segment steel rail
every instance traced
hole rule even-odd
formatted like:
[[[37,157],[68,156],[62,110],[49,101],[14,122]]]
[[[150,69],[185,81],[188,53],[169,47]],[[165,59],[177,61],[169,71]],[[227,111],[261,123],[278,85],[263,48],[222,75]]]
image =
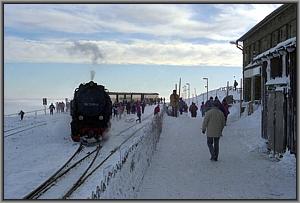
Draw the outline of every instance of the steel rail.
[[[85,182],[89,176],[90,176],[106,162],[119,148],[123,145],[131,138],[140,130],[146,126],[146,124],[145,124],[136,130],[126,139],[117,147],[111,151],[109,155],[89,173],[84,177],[82,177],[75,185],[74,183],[73,187],[61,198],[66,199],[71,196],[71,194]]]
[[[47,188],[47,186],[51,180],[55,179],[55,178],[69,163],[73,160],[75,156],[79,154],[82,150],[84,146],[81,143],[80,145],[73,155],[72,155],[66,163],[50,177],[44,182],[34,190],[24,197],[23,199],[33,199],[36,194],[40,193],[46,186]]]

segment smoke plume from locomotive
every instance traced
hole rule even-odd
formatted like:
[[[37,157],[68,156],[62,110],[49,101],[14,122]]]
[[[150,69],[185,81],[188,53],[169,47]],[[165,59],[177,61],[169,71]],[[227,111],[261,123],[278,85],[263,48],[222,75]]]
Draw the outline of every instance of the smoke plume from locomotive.
[[[93,81],[96,73],[94,70],[91,70],[90,73],[91,77],[91,81]]]

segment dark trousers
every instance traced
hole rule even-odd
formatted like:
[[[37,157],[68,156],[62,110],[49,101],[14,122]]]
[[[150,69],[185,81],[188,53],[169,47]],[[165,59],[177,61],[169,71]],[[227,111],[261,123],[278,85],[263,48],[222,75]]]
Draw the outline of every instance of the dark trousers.
[[[211,156],[211,158],[216,159],[218,158],[219,150],[219,137],[207,137],[207,143]]]
[[[139,121],[140,124],[141,122],[141,112],[139,112],[138,114],[137,112],[138,119],[137,118],[136,122]]]
[[[176,107],[172,107],[172,115],[173,117],[177,117],[178,115],[178,108]]]

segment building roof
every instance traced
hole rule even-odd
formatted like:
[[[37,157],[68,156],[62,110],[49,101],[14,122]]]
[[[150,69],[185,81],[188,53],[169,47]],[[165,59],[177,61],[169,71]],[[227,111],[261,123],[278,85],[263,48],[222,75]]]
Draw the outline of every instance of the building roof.
[[[108,92],[109,95],[117,95],[115,94],[124,95],[132,95],[130,94],[135,95],[142,95],[140,94],[147,95],[159,95],[159,93],[145,93],[131,92]]]
[[[275,10],[270,14],[267,16],[261,21],[253,27],[246,33],[235,42],[242,41],[243,41],[250,36],[256,31],[262,27],[266,24],[271,20],[277,16],[282,12],[294,4],[291,3],[289,4],[284,4]]]

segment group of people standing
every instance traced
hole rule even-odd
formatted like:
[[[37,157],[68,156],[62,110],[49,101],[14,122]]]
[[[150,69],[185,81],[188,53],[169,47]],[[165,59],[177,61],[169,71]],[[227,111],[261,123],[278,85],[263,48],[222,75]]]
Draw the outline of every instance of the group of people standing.
[[[67,112],[70,110],[70,102],[66,102],[66,104],[63,102],[56,102],[56,103],[55,107],[53,103],[51,103],[50,107],[49,105],[50,115],[53,115],[54,110],[56,109],[56,113],[60,113]]]
[[[141,124],[141,116],[144,112],[146,104],[146,102],[144,101],[131,101],[129,102],[125,100],[122,102],[115,102],[113,105],[113,117],[119,118],[120,120],[126,108],[126,113],[129,114],[137,114],[138,119],[137,118],[136,122],[139,121]]]

